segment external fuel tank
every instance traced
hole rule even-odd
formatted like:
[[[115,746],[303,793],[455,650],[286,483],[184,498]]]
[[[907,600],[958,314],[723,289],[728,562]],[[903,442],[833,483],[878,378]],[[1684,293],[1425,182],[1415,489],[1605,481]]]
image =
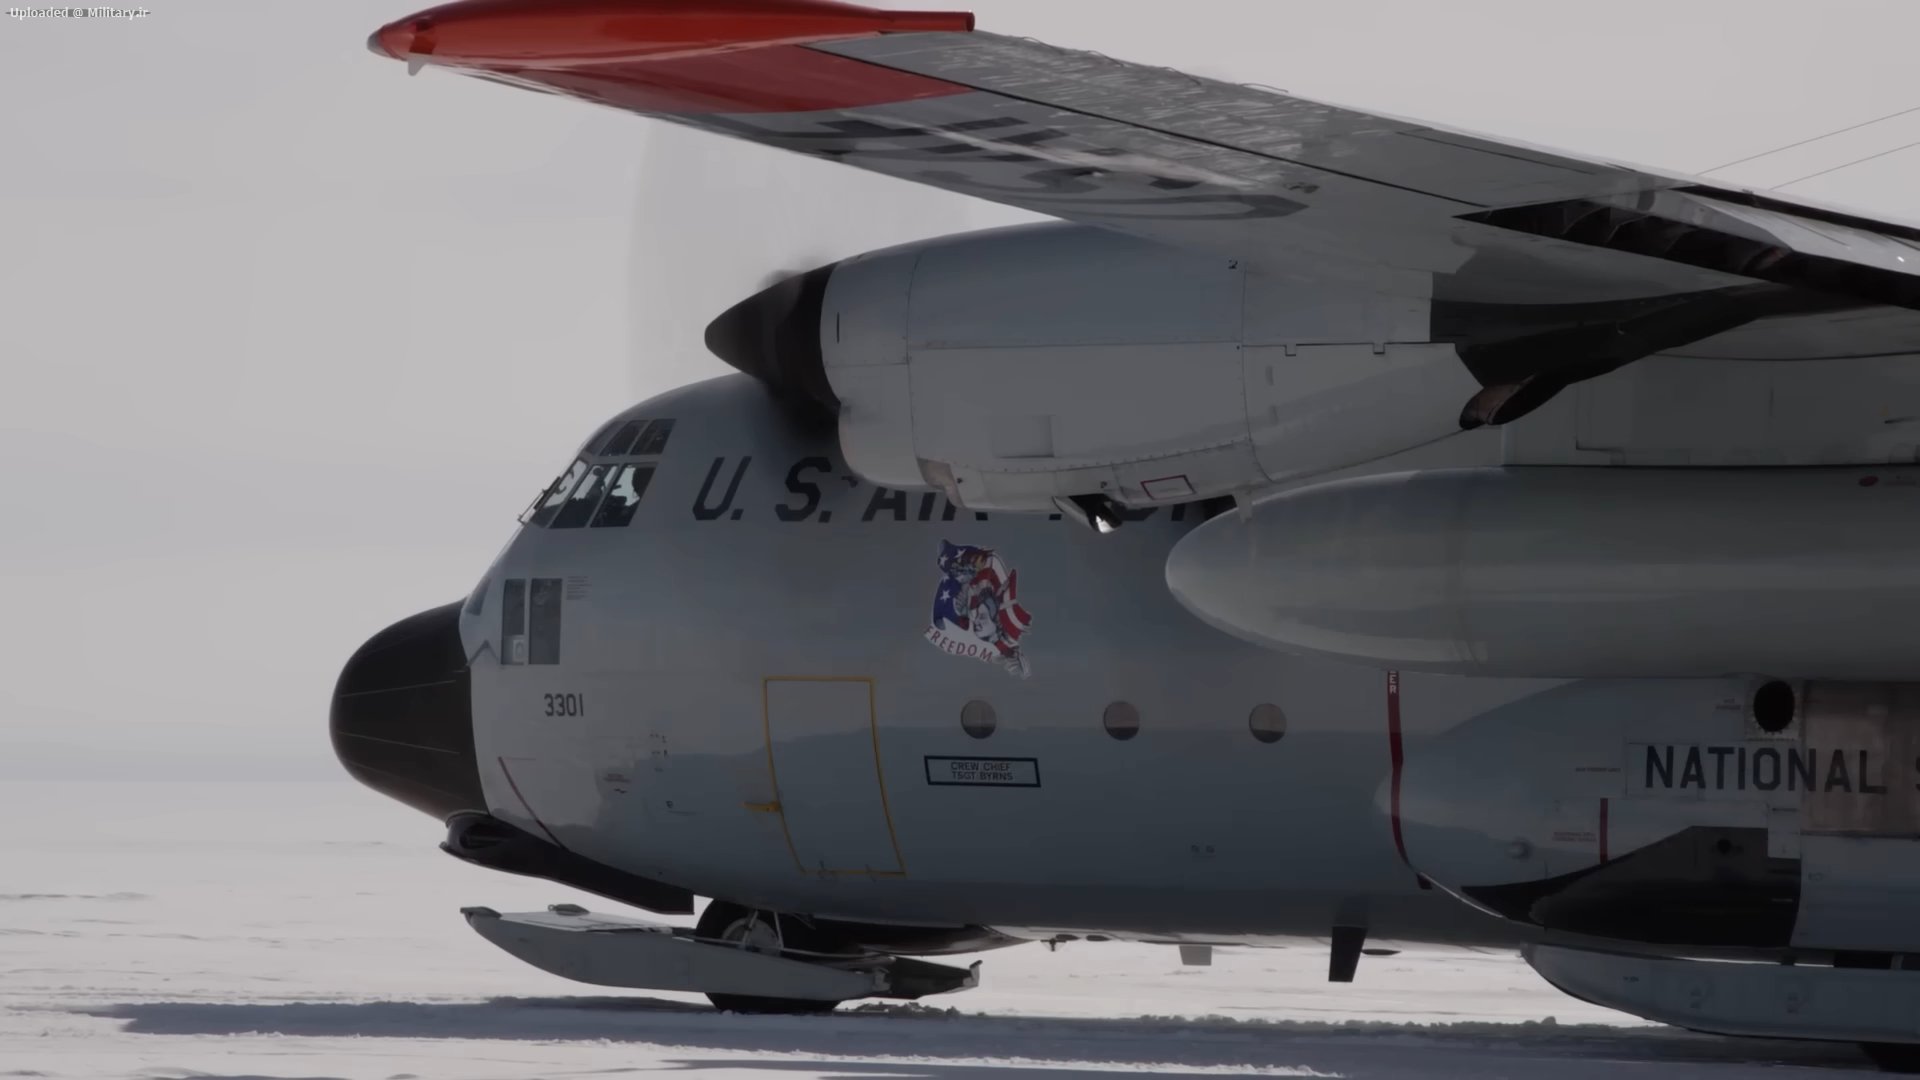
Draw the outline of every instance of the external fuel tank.
[[[1315,485],[1256,502],[1246,514],[1222,514],[1185,537],[1169,556],[1166,578],[1175,597],[1202,619],[1242,638],[1294,653],[1323,656],[1389,669],[1483,676],[1548,677],[1683,677],[1755,672],[1777,677],[1904,680],[1920,678],[1920,472],[1826,469],[1533,468],[1404,472]]]

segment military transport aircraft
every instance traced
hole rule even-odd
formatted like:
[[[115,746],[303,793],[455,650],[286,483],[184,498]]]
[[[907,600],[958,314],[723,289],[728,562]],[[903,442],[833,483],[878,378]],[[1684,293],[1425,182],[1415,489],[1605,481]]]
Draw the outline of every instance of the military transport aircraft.
[[[704,991],[725,1008],[792,1011],[967,988],[979,971],[921,958],[1029,941],[1105,936],[1206,947],[1324,935],[1333,979],[1350,979],[1369,939],[1518,943],[1546,979],[1578,996],[1691,1029],[1863,1042],[1888,1066],[1920,1064],[1920,558],[1920,228],[976,31],[967,14],[880,11],[817,0],[464,0],[383,26],[369,43],[382,56],[615,107],[1054,215],[1060,223],[968,234],[869,254],[790,277],[718,316],[708,345],[741,373],[668,393],[616,416],[587,439],[468,599],[402,621],[364,644],[341,674],[330,720],[338,756],[361,781],[448,822],[451,854],[669,914],[714,896],[692,931],[564,906],[533,914],[466,911],[479,933],[532,964],[588,983]]]

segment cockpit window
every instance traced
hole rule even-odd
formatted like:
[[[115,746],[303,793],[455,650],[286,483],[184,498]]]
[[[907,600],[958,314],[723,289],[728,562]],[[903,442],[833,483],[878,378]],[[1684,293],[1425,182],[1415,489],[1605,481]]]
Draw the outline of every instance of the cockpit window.
[[[620,467],[608,486],[608,491],[591,522],[592,528],[623,527],[630,523],[654,472],[651,465],[626,465]]]
[[[601,456],[612,457],[635,456],[655,456],[663,453],[674,426],[673,419],[636,419],[624,422],[601,432],[589,446],[589,452]]]
[[[631,420],[620,426],[605,442],[597,452],[604,456],[623,456],[631,452],[632,445],[646,425],[645,420]]]
[[[658,419],[650,422],[631,450],[632,454],[640,456],[651,456],[663,453],[675,423],[673,419]]]
[[[605,491],[604,482],[610,465],[595,465],[590,468],[585,477],[573,490],[551,522],[552,529],[577,528],[585,526]]]
[[[676,423],[673,419],[613,420],[597,431],[581,453],[588,455],[573,462],[566,472],[538,496],[519,518],[523,524],[538,528],[624,527],[632,521],[657,467],[652,463],[611,462],[594,465],[590,459],[604,457],[656,457],[663,454]]]
[[[575,461],[535,502],[522,517],[523,523],[536,527],[546,527],[566,504],[570,493],[589,470],[585,459]]]
[[[608,422],[593,435],[579,453],[586,455],[596,455],[604,452],[602,448],[622,426],[621,421],[617,418]]]

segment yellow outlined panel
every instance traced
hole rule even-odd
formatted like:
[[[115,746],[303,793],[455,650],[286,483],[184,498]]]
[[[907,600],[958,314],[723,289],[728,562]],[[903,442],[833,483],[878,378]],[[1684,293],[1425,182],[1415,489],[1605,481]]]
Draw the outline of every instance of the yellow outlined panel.
[[[892,815],[878,740],[876,680],[862,676],[792,676],[770,676],[763,679],[763,730],[774,797],[789,849],[800,872],[822,876],[849,875],[880,877],[902,877],[906,872]],[[776,735],[788,746],[811,734],[832,735],[838,726],[834,721],[851,720],[851,729],[839,728],[840,734],[851,734],[861,723],[842,708],[840,716],[824,718],[806,716],[804,709],[783,718],[783,728],[775,731],[774,687],[783,683],[822,683],[865,684],[865,720],[878,800],[873,810],[885,828],[886,844],[893,856],[893,866],[842,867],[827,865],[808,866],[795,839],[792,815],[796,810],[804,817],[812,810],[802,785],[831,784],[841,769],[865,768],[867,754],[846,755],[844,751],[834,751],[837,756],[810,762],[807,767],[813,775],[793,776],[791,764],[788,786],[782,787],[776,753]],[[806,730],[808,724],[820,725],[817,733]],[[848,808],[841,804],[834,809],[844,814]]]

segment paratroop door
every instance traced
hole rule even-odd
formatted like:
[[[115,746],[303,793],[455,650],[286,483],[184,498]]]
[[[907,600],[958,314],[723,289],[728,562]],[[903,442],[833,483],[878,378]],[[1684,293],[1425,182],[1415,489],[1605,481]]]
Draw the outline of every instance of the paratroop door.
[[[795,859],[805,872],[823,874],[902,874],[903,868],[892,827],[878,752],[873,683],[866,678],[768,678],[765,683],[766,729],[779,804]]]

